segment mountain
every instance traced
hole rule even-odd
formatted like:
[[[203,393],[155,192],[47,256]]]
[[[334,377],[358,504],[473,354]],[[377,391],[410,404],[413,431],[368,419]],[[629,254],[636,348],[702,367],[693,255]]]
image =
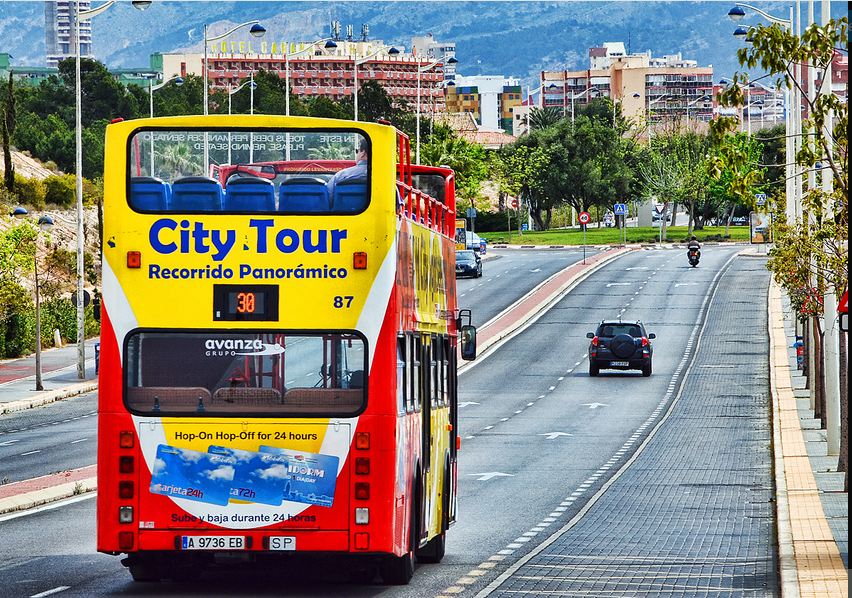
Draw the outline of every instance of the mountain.
[[[681,53],[683,58],[696,60],[699,66],[714,65],[714,80],[741,71],[735,53],[743,44],[731,35],[736,26],[726,15],[734,2],[681,2],[623,1],[530,2],[520,1],[453,2],[423,0],[388,2],[359,1],[337,2],[296,1],[238,2],[155,1],[145,12],[134,9],[129,2],[120,2],[92,20],[95,55],[110,68],[146,67],[153,52],[202,51],[204,24],[215,35],[248,20],[259,19],[267,30],[265,42],[310,41],[329,36],[331,21],[340,21],[343,33],[350,24],[358,37],[363,23],[369,25],[369,38],[410,49],[412,37],[432,34],[437,41],[455,42],[460,75],[497,75],[520,78],[524,84],[535,86],[541,70],[585,69],[589,67],[588,49],[606,42],[622,41],[631,53],[650,50],[654,57]],[[2,1],[0,7],[0,52],[11,53],[13,65],[45,66],[43,2]],[[755,0],[752,4],[778,17],[789,16],[789,2]],[[847,15],[844,3],[831,3],[832,18]],[[739,25],[756,25],[761,17],[747,8],[747,16]],[[249,39],[245,28],[229,39]],[[818,21],[820,3],[815,3]]]

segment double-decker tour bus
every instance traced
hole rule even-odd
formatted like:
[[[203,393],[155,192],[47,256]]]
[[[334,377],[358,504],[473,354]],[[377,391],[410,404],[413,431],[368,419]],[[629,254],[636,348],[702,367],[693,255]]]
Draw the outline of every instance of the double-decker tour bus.
[[[103,305],[100,355],[97,532],[98,551],[119,555],[136,580],[189,577],[213,563],[341,555],[361,577],[378,571],[386,583],[408,583],[415,562],[440,562],[448,528],[456,516],[457,358],[475,358],[475,334],[468,312],[457,308],[454,269],[455,202],[451,169],[411,166],[408,137],[388,125],[312,118],[220,115],[159,118],[112,123],[107,129],[103,245]]]

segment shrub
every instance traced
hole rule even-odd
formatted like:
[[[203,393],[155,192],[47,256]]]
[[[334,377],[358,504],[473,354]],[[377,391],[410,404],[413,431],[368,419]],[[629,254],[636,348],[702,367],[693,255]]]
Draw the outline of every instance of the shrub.
[[[51,176],[45,179],[43,183],[46,191],[45,198],[45,203],[54,204],[60,207],[71,207],[75,205],[76,201],[76,177],[72,173],[59,176]]]
[[[38,209],[43,209],[45,206],[45,198],[46,192],[44,184],[40,180],[34,179],[27,179],[15,172],[15,191],[21,204],[28,205]]]

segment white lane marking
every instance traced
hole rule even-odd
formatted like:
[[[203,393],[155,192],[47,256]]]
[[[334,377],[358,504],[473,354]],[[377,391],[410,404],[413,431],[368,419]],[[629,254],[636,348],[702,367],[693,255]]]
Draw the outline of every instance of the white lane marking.
[[[70,586],[58,586],[58,587],[30,596],[30,598],[43,598],[47,596],[61,592],[70,588]]]
[[[83,439],[76,440],[71,442],[70,444],[73,444],[83,442],[88,440],[87,438],[83,438]]]
[[[20,454],[20,456],[25,456],[35,454],[41,452],[41,450],[34,450],[36,451],[32,451]]]

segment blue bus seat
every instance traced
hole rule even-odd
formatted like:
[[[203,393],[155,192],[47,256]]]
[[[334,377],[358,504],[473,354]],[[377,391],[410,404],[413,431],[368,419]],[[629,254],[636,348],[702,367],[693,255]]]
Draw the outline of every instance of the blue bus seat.
[[[133,208],[139,210],[152,210],[159,211],[168,209],[171,192],[169,185],[159,178],[151,177],[132,177],[130,184],[130,203]]]
[[[278,211],[290,213],[323,212],[329,212],[328,192],[325,182],[320,178],[298,177],[281,182],[279,189],[279,202]]]
[[[275,199],[274,186],[271,181],[256,177],[236,178],[232,177],[226,184],[224,206],[224,211],[275,211]]]
[[[212,178],[197,176],[190,176],[175,180],[172,185],[172,195],[169,210],[174,211],[222,211],[224,190],[219,182]]]
[[[334,197],[332,201],[332,211],[336,213],[354,213],[359,212],[366,207],[368,191],[367,179],[362,178],[341,181],[335,184]]]

